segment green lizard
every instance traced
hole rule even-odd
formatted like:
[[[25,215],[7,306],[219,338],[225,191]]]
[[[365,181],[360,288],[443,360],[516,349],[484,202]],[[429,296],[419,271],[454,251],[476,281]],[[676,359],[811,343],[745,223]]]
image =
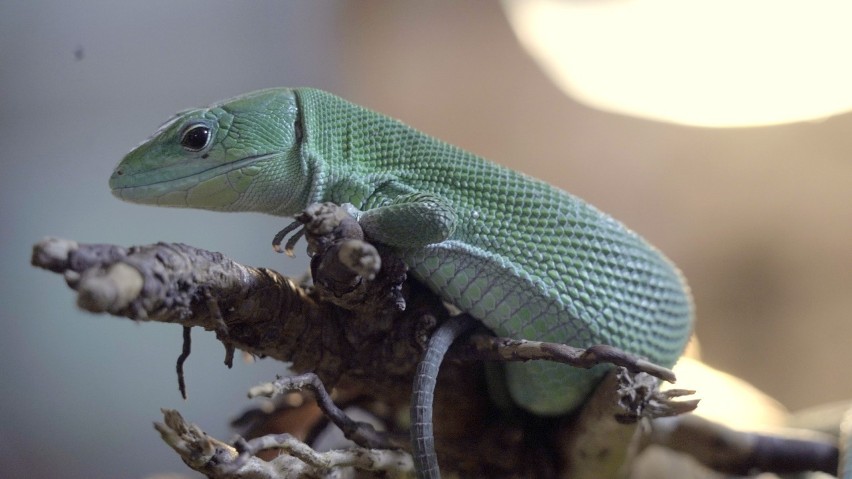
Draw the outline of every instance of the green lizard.
[[[180,113],[124,158],[109,180],[114,195],[129,202],[226,211],[254,211],[292,217],[314,202],[347,203],[370,239],[391,246],[411,268],[411,273],[446,300],[485,323],[499,335],[562,343],[580,347],[608,343],[667,367],[678,359],[692,330],[692,304],[683,278],[669,260],[628,228],[581,200],[543,182],[495,164],[426,135],[395,120],[319,90],[279,88],[253,92],[203,108]],[[538,415],[558,415],[579,407],[606,370],[606,366],[584,370],[542,361],[506,364],[506,384],[515,403]]]

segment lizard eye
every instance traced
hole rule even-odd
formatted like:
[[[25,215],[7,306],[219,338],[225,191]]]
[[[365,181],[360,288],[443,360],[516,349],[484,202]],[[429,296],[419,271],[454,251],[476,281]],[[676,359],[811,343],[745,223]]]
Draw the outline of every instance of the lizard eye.
[[[188,129],[184,132],[181,138],[180,143],[182,147],[189,151],[193,151],[193,152],[202,150],[208,143],[210,134],[210,130],[208,127],[199,125]]]

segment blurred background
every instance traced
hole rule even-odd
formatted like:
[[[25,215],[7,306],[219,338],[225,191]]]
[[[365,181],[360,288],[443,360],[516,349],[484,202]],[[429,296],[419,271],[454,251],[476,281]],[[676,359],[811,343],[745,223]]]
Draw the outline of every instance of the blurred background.
[[[81,313],[61,277],[29,267],[30,245],[46,235],[128,245],[174,240],[224,253],[245,264],[270,267],[294,276],[306,268],[304,253],[295,261],[271,252],[270,239],[287,221],[269,216],[151,208],[123,203],[110,195],[106,180],[120,158],[175,112],[263,87],[313,85],[400,119],[432,135],[571,191],[617,217],[668,254],[683,269],[694,291],[703,359],[712,365],[742,377],[794,409],[852,397],[848,342],[852,335],[852,114],[840,114],[824,120],[748,128],[703,128],[600,111],[566,95],[521,47],[499,2],[400,2],[389,0],[298,2],[263,1],[27,2],[0,0],[0,222],[4,247],[0,253],[0,382],[4,389],[0,427],[0,470],[4,477],[139,477],[186,468],[151,428],[162,407],[176,408],[218,438],[230,439],[227,421],[249,405],[246,388],[284,371],[285,365],[268,361],[223,367],[224,350],[211,334],[195,331],[192,355],[186,365],[189,400],[179,399],[173,365],[180,351],[181,328]]]

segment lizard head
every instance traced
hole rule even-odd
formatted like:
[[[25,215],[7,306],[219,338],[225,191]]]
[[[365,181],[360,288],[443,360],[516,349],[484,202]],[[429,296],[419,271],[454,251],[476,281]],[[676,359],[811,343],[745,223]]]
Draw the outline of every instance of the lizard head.
[[[301,134],[300,116],[295,93],[290,89],[268,89],[246,94],[205,108],[184,111],[165,123],[147,140],[127,154],[113,172],[109,182],[113,194],[125,201],[163,206],[184,207],[226,211],[257,211],[282,215],[292,215],[304,208],[309,189],[309,172],[300,152]]]

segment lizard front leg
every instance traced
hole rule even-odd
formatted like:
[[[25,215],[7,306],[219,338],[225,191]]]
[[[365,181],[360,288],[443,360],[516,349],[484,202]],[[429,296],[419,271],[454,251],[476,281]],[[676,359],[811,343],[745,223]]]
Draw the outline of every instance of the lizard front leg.
[[[456,228],[457,214],[451,205],[440,196],[424,193],[411,193],[398,196],[378,207],[362,212],[350,204],[342,205],[357,220],[368,238],[395,248],[410,249],[441,242],[449,238]],[[440,478],[432,431],[432,410],[435,382],[440,364],[446,351],[455,338],[477,324],[471,316],[463,315],[452,319],[436,331],[428,343],[423,360],[419,363],[412,393],[411,415],[412,423],[411,438],[417,478]]]
[[[382,202],[380,206],[362,211],[349,204],[343,204],[344,208],[356,219],[369,239],[396,248],[405,249],[416,248],[443,241],[449,238],[455,230],[457,222],[457,215],[453,207],[445,200],[438,195],[417,192],[401,195]]]

